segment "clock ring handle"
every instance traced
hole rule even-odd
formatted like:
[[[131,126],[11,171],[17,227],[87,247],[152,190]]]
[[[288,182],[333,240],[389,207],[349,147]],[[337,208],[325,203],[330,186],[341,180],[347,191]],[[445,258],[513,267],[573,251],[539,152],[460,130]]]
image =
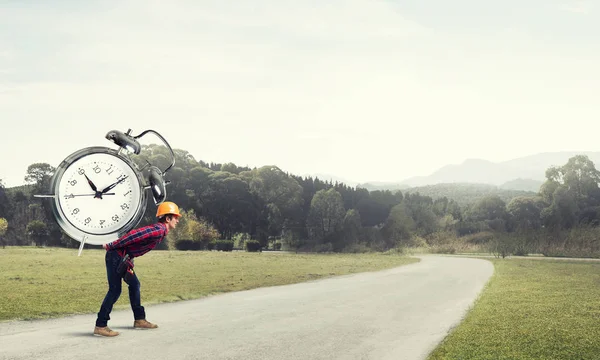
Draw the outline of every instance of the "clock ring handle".
[[[164,174],[175,165],[175,156],[173,151],[171,147],[164,137],[160,134],[153,130],[149,129],[144,131],[138,135],[133,138],[137,140],[146,134],[150,132],[154,134],[161,139],[166,146],[170,152],[172,161],[170,165],[164,170],[163,169],[162,174]]]

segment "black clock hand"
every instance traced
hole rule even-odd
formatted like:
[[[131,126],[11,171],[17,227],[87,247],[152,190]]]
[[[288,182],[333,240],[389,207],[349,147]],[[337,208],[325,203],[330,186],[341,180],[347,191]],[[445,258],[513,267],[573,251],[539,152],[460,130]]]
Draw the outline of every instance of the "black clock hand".
[[[97,192],[97,188],[95,184],[89,179],[85,173],[84,174],[84,175],[88,183],[93,191]]]
[[[103,189],[101,193],[104,194],[108,191],[115,187],[117,185],[122,182],[126,179],[127,179],[127,176],[124,176],[124,177],[120,179],[114,183],[110,185]]]

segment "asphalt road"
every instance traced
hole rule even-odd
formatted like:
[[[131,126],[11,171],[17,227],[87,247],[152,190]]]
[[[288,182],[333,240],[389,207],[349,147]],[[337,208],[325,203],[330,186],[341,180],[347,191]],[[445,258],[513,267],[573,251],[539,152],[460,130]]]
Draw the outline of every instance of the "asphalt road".
[[[425,255],[421,262],[384,271],[343,276],[298,284],[257,289],[213,296],[201,299],[146,307],[148,320],[159,324],[159,328],[152,330],[132,330],[133,317],[130,310],[113,312],[109,326],[122,334],[114,338],[105,338],[92,335],[96,314],[74,316],[49,320],[0,323],[0,359],[88,360],[151,359],[212,359],[276,360],[299,359],[307,360],[324,359],[423,359],[462,319],[493,272],[493,265],[486,260]],[[122,296],[128,296],[125,287]]]

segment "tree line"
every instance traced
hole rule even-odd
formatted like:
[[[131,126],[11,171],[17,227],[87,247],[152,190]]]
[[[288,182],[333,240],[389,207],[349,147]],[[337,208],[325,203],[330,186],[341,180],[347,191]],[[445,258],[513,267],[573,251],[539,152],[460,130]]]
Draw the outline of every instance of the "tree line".
[[[410,246],[423,246],[441,249],[455,241],[487,242],[501,253],[523,253],[576,250],[594,253],[598,251],[594,233],[600,221],[600,173],[586,155],[575,156],[562,166],[548,168],[545,181],[538,193],[518,193],[510,199],[496,194],[485,194],[472,203],[458,202],[450,196],[428,196],[409,190],[369,190],[311,177],[302,177],[282,171],[278,166],[241,167],[231,163],[208,163],[195,159],[187,150],[175,149],[175,166],[166,174],[168,199],[177,203],[185,214],[177,230],[171,234],[168,246],[181,249],[189,248],[230,250],[233,244],[260,249],[282,247],[298,251],[345,252],[381,251]],[[0,183],[0,219],[0,237],[4,245],[28,245],[75,246],[79,244],[64,235],[51,216],[49,202],[32,196],[38,193],[46,193],[55,168],[45,162],[29,165],[24,179],[27,185],[7,189]],[[170,165],[170,154],[164,146],[146,145],[139,156],[131,156],[142,167],[147,160],[163,169]],[[155,207],[150,198],[141,225],[154,222]],[[585,243],[573,238],[574,230],[587,233]]]

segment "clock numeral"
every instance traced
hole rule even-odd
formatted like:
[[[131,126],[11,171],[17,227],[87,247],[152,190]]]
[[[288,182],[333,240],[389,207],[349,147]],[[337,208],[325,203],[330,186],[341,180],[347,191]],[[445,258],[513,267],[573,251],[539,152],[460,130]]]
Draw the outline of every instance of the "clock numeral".
[[[64,195],[65,200],[66,199],[70,199],[75,197],[74,194],[70,193],[72,194]]]
[[[77,208],[76,208],[72,210],[72,215],[75,215],[79,213],[81,211]]]
[[[83,168],[79,168],[78,170],[78,174],[81,175],[85,174],[85,170]]]
[[[126,175],[122,174],[117,177],[117,181],[121,180],[124,176],[125,178],[125,176]]]
[[[113,166],[109,167],[109,168],[105,170],[109,176],[110,175],[111,175],[114,171],[112,167]]]
[[[92,219],[89,217],[85,219],[84,222],[86,225],[90,223]]]
[[[93,168],[93,171],[97,174],[101,172],[101,168],[97,165]]]
[[[118,221],[119,220],[119,216],[118,215],[114,215],[113,217],[112,215],[112,220],[114,221]]]
[[[74,180],[69,181],[69,183],[72,187],[73,186],[77,184],[77,180],[73,179]]]
[[[121,209],[124,210],[129,209],[129,205],[127,203],[123,203],[121,206]]]
[[[100,220],[99,223],[101,226],[105,223],[105,220]]]
[[[131,194],[131,190],[127,191],[125,194],[124,192],[124,196],[127,196],[130,192]]]

